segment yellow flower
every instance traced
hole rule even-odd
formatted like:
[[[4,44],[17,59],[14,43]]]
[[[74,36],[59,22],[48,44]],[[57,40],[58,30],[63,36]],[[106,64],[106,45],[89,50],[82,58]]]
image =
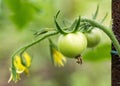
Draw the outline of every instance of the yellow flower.
[[[16,54],[14,61],[14,65],[17,73],[21,73],[25,71],[24,70],[27,68],[22,64],[21,57],[17,55]]]
[[[16,55],[13,60],[13,63],[12,64],[14,65],[12,69],[11,67],[11,74],[10,78],[8,82],[10,82],[12,80],[16,82],[16,81],[20,80],[20,74],[24,72],[27,74],[29,74],[29,69],[28,69],[31,65],[31,58],[25,51],[22,56],[22,59],[20,56]]]
[[[53,49],[53,57],[54,65],[57,66],[61,67],[62,66],[63,68],[65,61],[66,63],[66,58],[58,51],[54,48]]]

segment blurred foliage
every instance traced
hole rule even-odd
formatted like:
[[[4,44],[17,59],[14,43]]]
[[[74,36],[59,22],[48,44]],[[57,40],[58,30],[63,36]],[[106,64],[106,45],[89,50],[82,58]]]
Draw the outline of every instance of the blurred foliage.
[[[34,4],[31,4],[33,3],[27,0],[5,0],[6,3],[11,12],[10,19],[11,17],[11,19],[20,29],[24,26],[29,22],[32,20],[33,20],[33,18],[35,14],[36,9],[34,8],[36,8]]]
[[[106,34],[101,31],[102,32],[101,37],[101,41],[99,45],[93,48],[88,48],[88,49],[84,51],[83,55],[82,55],[84,60],[95,62],[107,60],[110,60],[111,56],[110,51],[111,53],[111,42],[109,38],[108,38]]]
[[[33,85],[37,86],[41,85],[46,86],[110,86],[111,82],[111,73],[110,54],[109,54],[105,52],[110,52],[110,48],[111,44],[110,39],[104,34],[100,37],[103,39],[101,43],[95,48],[97,49],[89,49],[84,53],[88,53],[83,56],[83,64],[81,65],[76,64],[75,60],[71,59],[68,59],[68,61],[64,68],[56,68],[51,64],[50,55],[48,44],[48,40],[45,40],[29,49],[28,52],[32,54],[33,60],[31,68],[31,74],[28,78],[24,78],[24,74],[22,77],[22,80],[16,84],[12,83],[8,84],[7,81],[9,78],[9,68],[11,59],[10,57],[13,52],[21,46],[31,41],[31,37],[33,41],[34,40],[36,39],[32,34],[37,31],[38,31],[42,28],[49,27],[55,27],[54,25],[53,18],[57,11],[61,9],[61,13],[59,17],[60,21],[64,21],[66,22],[65,24],[69,25],[73,19],[79,15],[84,16],[90,18],[96,9],[96,6],[99,2],[100,6],[100,9],[98,17],[98,21],[102,19],[106,12],[108,12],[108,16],[106,22],[105,20],[104,25],[109,26],[111,17],[111,0],[0,0],[0,55],[0,68],[2,69],[0,75],[3,78],[0,82],[0,86],[33,86]],[[58,35],[50,38],[52,39],[56,42],[57,40]],[[22,31],[19,29],[23,29]],[[93,63],[93,61],[95,62],[97,63]],[[60,23],[63,24],[62,22]]]

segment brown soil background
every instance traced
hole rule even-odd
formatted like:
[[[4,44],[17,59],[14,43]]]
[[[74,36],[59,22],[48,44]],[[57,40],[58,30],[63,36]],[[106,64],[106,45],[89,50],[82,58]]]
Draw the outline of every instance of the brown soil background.
[[[112,0],[112,12],[113,26],[113,30],[116,36],[119,41],[120,44],[120,0]],[[112,55],[112,86],[120,86],[120,57],[116,55]],[[113,49],[115,50],[113,45],[112,48]]]

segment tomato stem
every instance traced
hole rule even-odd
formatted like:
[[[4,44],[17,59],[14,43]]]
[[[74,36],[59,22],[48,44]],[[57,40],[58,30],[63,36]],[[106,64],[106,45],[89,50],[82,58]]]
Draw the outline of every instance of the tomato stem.
[[[41,37],[37,40],[24,46],[20,48],[16,51],[15,51],[11,57],[12,57],[12,67],[14,67],[14,63],[13,65],[14,61],[13,63],[15,55],[20,52],[22,52],[26,50],[30,47],[38,43],[48,37],[58,34],[58,32],[56,31],[51,31],[47,33],[46,33]]]
[[[112,42],[115,48],[118,52],[119,57],[120,55],[120,45],[113,32],[112,29],[108,28],[93,20],[89,19],[81,18],[81,21],[84,22],[88,22],[93,26],[98,28],[102,30],[108,35]]]

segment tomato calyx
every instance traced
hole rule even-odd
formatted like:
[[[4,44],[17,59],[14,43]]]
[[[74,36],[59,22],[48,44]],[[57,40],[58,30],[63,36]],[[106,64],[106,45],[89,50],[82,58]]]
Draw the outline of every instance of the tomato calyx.
[[[80,19],[81,19],[79,15],[79,18],[75,20],[71,26],[66,29],[60,27],[60,26],[57,21],[57,18],[60,12],[59,10],[58,12],[54,18],[54,20],[56,27],[58,31],[59,32],[61,32],[59,33],[66,35],[64,34],[74,33],[78,31],[80,26]]]
[[[74,58],[77,60],[76,63],[81,64],[82,64],[83,61],[82,60],[81,55],[78,55]]]

